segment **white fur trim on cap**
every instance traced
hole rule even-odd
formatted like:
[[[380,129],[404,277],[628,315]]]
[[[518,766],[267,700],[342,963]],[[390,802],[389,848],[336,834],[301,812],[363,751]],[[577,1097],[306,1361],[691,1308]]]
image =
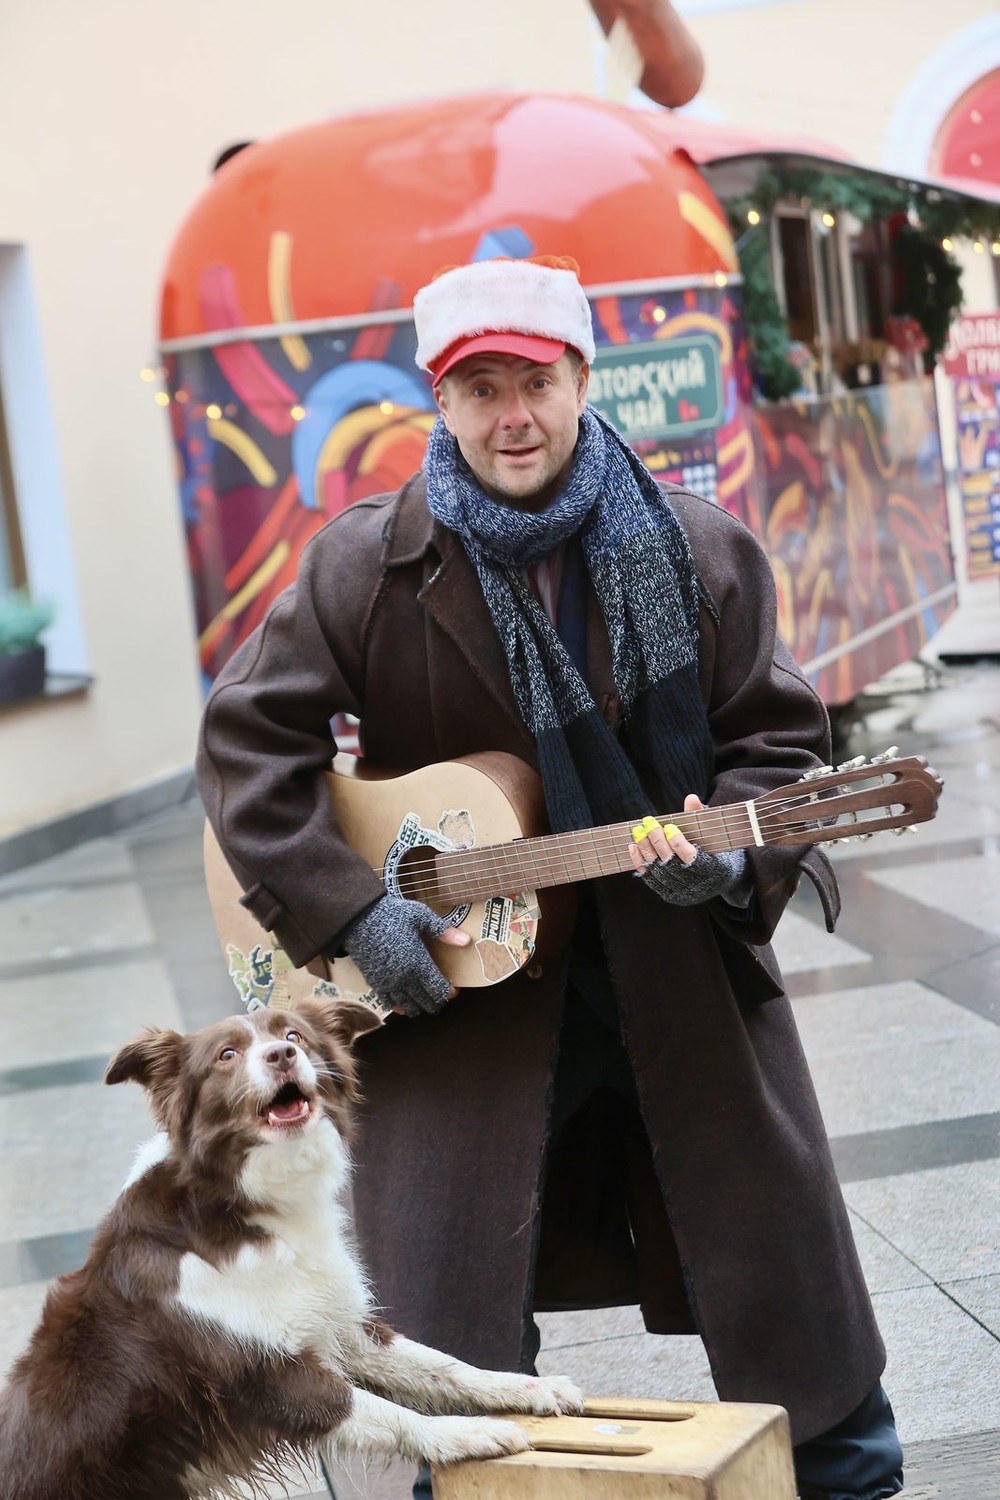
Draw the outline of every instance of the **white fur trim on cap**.
[[[588,363],[594,359],[595,347],[590,307],[576,275],[570,269],[560,269],[524,261],[489,260],[462,265],[446,272],[415,293],[413,308],[418,340],[416,364],[427,370],[457,341],[487,333],[519,333],[560,341],[574,347]]]

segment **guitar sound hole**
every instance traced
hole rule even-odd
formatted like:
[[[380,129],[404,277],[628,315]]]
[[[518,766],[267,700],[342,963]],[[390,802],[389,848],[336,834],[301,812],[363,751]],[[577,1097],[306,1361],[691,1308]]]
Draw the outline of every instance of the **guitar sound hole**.
[[[436,870],[436,851],[426,845],[416,845],[404,853],[397,870],[399,894],[406,899],[420,900],[428,905],[440,915],[446,915],[454,903],[445,900],[439,887]]]

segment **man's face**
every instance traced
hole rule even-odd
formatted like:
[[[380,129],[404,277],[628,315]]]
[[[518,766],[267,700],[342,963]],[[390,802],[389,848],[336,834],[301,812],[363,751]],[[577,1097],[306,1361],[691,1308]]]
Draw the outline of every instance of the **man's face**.
[[[548,504],[568,471],[578,435],[578,422],[586,404],[589,369],[564,353],[554,364],[536,364],[514,354],[473,354],[455,366],[436,389],[438,405],[446,425],[484,490],[494,499],[520,509],[538,511]]]

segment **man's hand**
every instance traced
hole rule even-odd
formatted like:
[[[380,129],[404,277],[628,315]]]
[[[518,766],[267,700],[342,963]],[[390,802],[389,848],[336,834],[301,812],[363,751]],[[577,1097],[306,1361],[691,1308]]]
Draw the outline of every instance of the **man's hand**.
[[[470,940],[468,936],[451,926],[447,918],[439,917],[424,903],[387,894],[359,915],[341,934],[342,943],[382,1002],[407,1017],[436,1013],[458,992],[432,960],[424,938],[436,938],[453,946],[466,946]]]
[[[637,873],[654,892],[668,903],[684,906],[700,904],[737,887],[746,865],[745,851],[737,850],[711,854],[693,845],[675,824],[662,825],[650,818],[633,829],[634,841],[629,844],[630,858]],[[684,800],[684,812],[700,811],[704,805],[696,795],[690,793]]]

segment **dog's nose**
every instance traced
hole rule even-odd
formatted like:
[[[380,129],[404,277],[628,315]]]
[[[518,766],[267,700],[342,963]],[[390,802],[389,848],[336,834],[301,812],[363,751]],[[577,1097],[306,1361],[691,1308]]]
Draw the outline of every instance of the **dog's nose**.
[[[297,1049],[294,1044],[285,1043],[272,1046],[265,1054],[265,1061],[269,1064],[286,1070],[295,1060],[297,1055]]]

